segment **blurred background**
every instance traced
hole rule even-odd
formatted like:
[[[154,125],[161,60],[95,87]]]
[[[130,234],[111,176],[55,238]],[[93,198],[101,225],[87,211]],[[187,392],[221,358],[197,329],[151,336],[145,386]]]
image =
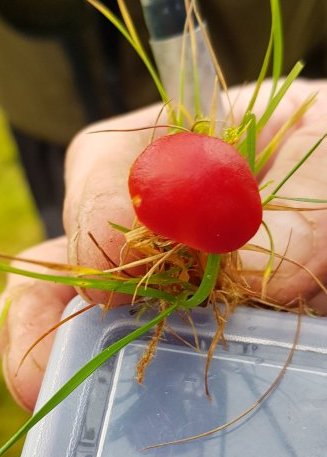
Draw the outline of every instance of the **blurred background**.
[[[19,158],[16,146],[10,133],[4,113],[0,110],[0,251],[11,254],[15,254],[21,250],[30,246],[42,240],[44,236],[44,230],[43,225],[39,217],[26,180]],[[25,412],[14,403],[5,387],[1,374],[0,375],[0,443],[4,443],[23,423],[28,416]],[[8,456],[14,457],[20,455],[20,451],[22,444],[21,443],[8,452]],[[5,285],[5,275],[0,272],[0,293]]]

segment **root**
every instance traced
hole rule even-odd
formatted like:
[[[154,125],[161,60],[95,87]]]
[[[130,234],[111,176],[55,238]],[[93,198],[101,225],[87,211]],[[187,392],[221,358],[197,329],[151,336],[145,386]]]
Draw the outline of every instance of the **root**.
[[[327,295],[327,289],[323,283],[310,269],[298,262],[283,255],[276,253],[274,253],[275,257],[290,263],[298,267],[306,272],[314,281],[321,290],[325,294]],[[270,255],[270,251],[267,249],[257,245],[247,244],[241,249],[245,250],[257,252],[261,252],[261,253]]]
[[[251,414],[263,404],[271,395],[279,385],[285,374],[287,369],[291,362],[299,340],[301,325],[301,318],[302,312],[298,312],[297,324],[292,346],[285,362],[283,366],[274,380],[267,390],[263,393],[255,403],[241,413],[241,414],[227,422],[203,433],[197,435],[184,438],[177,440],[148,446],[143,449],[144,451],[157,448],[165,447],[171,445],[176,445],[188,443],[195,440],[211,436],[236,424],[246,417]],[[302,300],[298,298],[300,310],[302,307]]]
[[[132,299],[132,303],[134,303],[135,299],[136,299],[138,290],[142,283],[145,283],[146,288],[147,287],[150,279],[153,274],[158,270],[160,271],[159,269],[161,265],[180,249],[181,245],[176,246],[170,250],[164,253],[162,253],[161,257],[157,260],[143,277],[142,277],[138,283],[133,296]]]
[[[166,323],[165,326],[165,330],[174,337],[181,342],[187,347],[188,347],[196,352],[200,352],[200,348],[192,344],[184,338],[181,336]]]
[[[189,311],[187,314],[186,312],[186,318],[188,322],[192,329],[194,340],[194,344],[197,352],[200,352],[200,345],[198,335],[195,324]]]
[[[228,320],[228,314],[229,316],[228,307],[228,303],[226,306],[226,310],[224,314],[222,314],[216,302],[212,302],[213,313],[216,321],[217,329],[209,347],[206,360],[204,375],[205,389],[205,393],[210,400],[211,396],[209,390],[208,378],[209,370],[211,363],[213,357],[218,344],[223,340],[225,326]]]
[[[82,309],[77,311],[48,329],[48,330],[39,337],[27,350],[22,357],[15,373],[16,378],[22,366],[28,356],[37,345],[45,338],[64,324],[81,314],[87,311],[96,306],[98,306],[95,304],[90,304],[88,305]]]
[[[91,240],[103,256],[106,261],[107,261],[109,265],[112,265],[112,268],[119,268],[119,266],[113,260],[104,250],[97,241],[93,234],[90,232],[88,232],[88,235]],[[124,269],[122,269],[121,272],[125,273],[126,276],[133,278],[134,276]]]
[[[156,326],[155,331],[146,349],[141,358],[138,362],[136,368],[136,379],[139,384],[142,384],[144,381],[145,373],[147,368],[153,359],[164,330],[166,319],[164,319]],[[160,311],[163,311],[165,308],[165,304],[162,303],[160,307]]]

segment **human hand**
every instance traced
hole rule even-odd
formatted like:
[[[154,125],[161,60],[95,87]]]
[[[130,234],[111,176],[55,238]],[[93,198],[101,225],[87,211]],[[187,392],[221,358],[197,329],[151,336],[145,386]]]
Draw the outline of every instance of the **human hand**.
[[[153,107],[91,126],[77,136],[67,152],[66,175],[66,194],[64,216],[64,224],[67,236],[47,241],[20,254],[20,257],[57,263],[75,263],[102,268],[108,267],[103,256],[88,235],[90,232],[114,262],[119,263],[120,247],[124,241],[122,235],[110,227],[108,220],[124,226],[130,226],[134,218],[128,192],[126,185],[130,166],[137,154],[143,150],[151,135],[148,130],[134,133],[86,134],[90,131],[108,129],[125,129],[152,125],[161,107]],[[26,359],[17,374],[17,369],[25,352],[38,338],[59,321],[65,306],[77,294],[73,288],[48,282],[37,281],[23,276],[8,275],[7,285],[1,297],[0,310],[8,298],[11,302],[5,325],[1,333],[0,345],[3,361],[3,372],[8,387],[12,395],[19,404],[29,410],[33,410],[40,387],[53,339],[53,333],[46,337],[33,350],[31,356]],[[103,294],[94,292],[87,297],[91,300],[102,303],[105,299]],[[48,274],[47,268],[28,264],[28,269]],[[116,296],[113,304],[126,303],[126,297]],[[26,264],[16,261],[12,265],[26,268]]]
[[[66,263],[68,250],[68,260],[72,263],[102,268],[108,268],[104,257],[89,236],[89,232],[115,262],[119,262],[119,253],[123,240],[122,236],[109,226],[108,220],[129,227],[134,217],[127,187],[128,171],[134,159],[144,148],[150,139],[149,131],[144,130],[132,133],[116,133],[86,134],[87,131],[143,127],[154,123],[160,107],[156,106],[90,127],[76,137],[69,149],[67,157],[66,180],[67,189],[64,216],[64,221],[67,237],[47,242],[24,253],[25,257]],[[9,276],[9,281],[1,300],[11,298],[12,302],[2,339],[4,374],[12,394],[21,405],[30,410],[34,406],[51,345],[53,336],[46,337],[27,359],[16,376],[17,367],[26,349],[44,332],[58,321],[65,305],[76,293],[71,287],[33,281],[25,277]],[[327,129],[327,81],[297,81],[292,87],[274,116],[260,136],[260,146],[266,144],[306,97],[319,90],[318,101],[289,134],[264,180],[274,179],[277,183],[283,177]],[[322,280],[327,282],[327,257],[319,254],[327,247],[327,211],[309,212],[267,212],[264,218],[273,234],[276,251],[292,259],[308,268]],[[302,269],[285,261],[268,286],[268,294],[285,303],[300,295],[311,300],[312,304],[327,313],[327,300],[310,276]],[[323,143],[283,189],[283,195],[327,198],[327,180],[322,172],[327,164],[327,144]],[[264,267],[267,257],[260,254],[244,252],[242,257],[245,270],[256,270]],[[238,89],[231,90],[231,98],[236,98],[235,115],[240,119],[252,89]],[[267,82],[255,111],[260,113],[271,88]],[[261,229],[252,242],[269,247],[266,234]],[[89,301],[104,302],[103,294],[87,292]],[[254,287],[259,287],[254,277],[248,276]],[[123,299],[118,296],[116,304]]]

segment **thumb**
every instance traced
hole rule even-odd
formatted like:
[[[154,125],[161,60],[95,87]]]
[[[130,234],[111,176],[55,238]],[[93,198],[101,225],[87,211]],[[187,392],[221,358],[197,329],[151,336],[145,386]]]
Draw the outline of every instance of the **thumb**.
[[[90,266],[103,269],[107,269],[120,262],[120,253],[125,240],[122,234],[112,228],[110,222],[130,228],[135,217],[128,190],[128,178],[129,170],[136,157],[150,141],[153,130],[142,130],[142,127],[154,125],[161,106],[154,106],[96,124],[78,135],[72,143],[67,153],[66,170],[66,194],[64,212],[64,225],[68,237],[69,259],[71,263]],[[107,298],[102,292],[88,292],[87,301],[105,302]],[[121,129],[137,129],[141,130],[131,132],[89,133],[95,131]],[[108,258],[112,261],[110,265]]]

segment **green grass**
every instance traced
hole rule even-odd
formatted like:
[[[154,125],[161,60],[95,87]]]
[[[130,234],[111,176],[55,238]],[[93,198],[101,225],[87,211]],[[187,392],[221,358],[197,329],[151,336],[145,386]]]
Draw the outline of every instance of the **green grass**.
[[[0,110],[0,222],[0,251],[5,253],[14,254],[40,241],[43,237],[43,229],[40,221],[37,216],[35,206],[29,193],[14,143],[11,138],[5,118]],[[21,410],[14,402],[11,398],[4,384],[2,377],[0,375],[0,442],[4,443],[28,417],[27,413]],[[8,457],[16,457],[20,455],[22,442],[11,449],[8,453]],[[3,288],[5,283],[5,276],[1,272],[0,277],[0,292]]]

